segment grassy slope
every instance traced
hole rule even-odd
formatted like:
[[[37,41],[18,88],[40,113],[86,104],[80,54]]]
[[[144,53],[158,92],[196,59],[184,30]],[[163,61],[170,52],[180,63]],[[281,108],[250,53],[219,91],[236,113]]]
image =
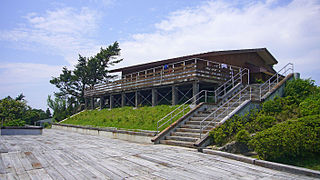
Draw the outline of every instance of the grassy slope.
[[[148,106],[135,109],[132,107],[115,108],[111,110],[107,109],[100,110],[93,110],[85,111],[64,121],[63,124],[84,125],[89,125],[95,127],[113,127],[129,129],[156,130],[157,121],[179,106],[158,105],[160,106],[150,107]],[[182,116],[181,114],[179,117],[175,118],[175,120]],[[170,124],[169,122],[166,127]],[[164,129],[165,127],[161,128]]]

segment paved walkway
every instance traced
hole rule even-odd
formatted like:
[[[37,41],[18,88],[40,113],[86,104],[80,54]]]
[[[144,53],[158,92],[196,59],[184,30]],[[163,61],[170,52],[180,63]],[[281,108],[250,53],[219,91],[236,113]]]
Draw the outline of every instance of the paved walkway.
[[[115,139],[110,139],[99,136],[86,135],[60,130],[53,130],[44,130],[43,136],[0,136],[0,179],[76,179],[160,179],[313,179],[309,177],[296,175],[269,169],[240,162],[217,156],[200,153],[192,149],[162,145],[137,144]]]

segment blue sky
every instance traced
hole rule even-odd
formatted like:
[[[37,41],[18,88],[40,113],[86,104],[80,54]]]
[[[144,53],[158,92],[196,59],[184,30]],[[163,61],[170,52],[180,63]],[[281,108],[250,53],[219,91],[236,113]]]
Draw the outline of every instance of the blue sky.
[[[72,0],[64,1],[30,0],[26,1],[8,0],[1,0],[0,12],[0,99],[9,95],[14,97],[23,91],[28,102],[32,107],[46,109],[46,97],[57,90],[49,82],[52,76],[57,76],[64,65],[70,68],[76,63],[78,54],[89,56],[95,55],[101,46],[105,47],[115,41],[119,41],[124,61],[116,67],[120,67],[173,57],[216,50],[221,50],[266,47],[280,63],[274,68],[278,69],[290,62],[294,62],[296,71],[301,73],[302,77],[315,79],[318,85],[320,81],[320,0],[296,0],[292,1],[276,0],[246,1],[234,0],[214,0],[210,1],[190,0],[163,0],[159,1],[137,0],[133,1],[125,0]]]

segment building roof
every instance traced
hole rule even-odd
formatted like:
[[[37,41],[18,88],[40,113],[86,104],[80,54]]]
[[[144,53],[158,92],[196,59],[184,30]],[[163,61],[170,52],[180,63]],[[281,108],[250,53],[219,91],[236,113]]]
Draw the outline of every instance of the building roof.
[[[267,65],[273,65],[278,63],[278,62],[269,51],[265,48],[257,48],[253,49],[246,49],[234,50],[214,51],[190,55],[173,58],[162,60],[155,61],[153,62],[135,65],[121,68],[114,69],[109,72],[113,73],[116,72],[120,72],[124,70],[127,70],[138,69],[142,67],[152,67],[159,66],[164,64],[168,64],[176,62],[183,60],[194,58],[199,58],[207,56],[217,56],[234,54],[249,53],[256,53],[264,60]]]

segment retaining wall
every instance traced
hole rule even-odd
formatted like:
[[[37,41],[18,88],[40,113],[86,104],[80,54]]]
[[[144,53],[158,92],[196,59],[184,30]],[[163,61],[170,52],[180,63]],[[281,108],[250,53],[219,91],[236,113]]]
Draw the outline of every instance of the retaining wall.
[[[138,132],[132,131],[120,130],[113,128],[101,128],[87,127],[74,125],[62,124],[53,124],[51,128],[81,133],[84,134],[95,135],[104,136],[110,138],[119,139],[134,142],[151,144],[151,140],[154,136],[154,132]]]

